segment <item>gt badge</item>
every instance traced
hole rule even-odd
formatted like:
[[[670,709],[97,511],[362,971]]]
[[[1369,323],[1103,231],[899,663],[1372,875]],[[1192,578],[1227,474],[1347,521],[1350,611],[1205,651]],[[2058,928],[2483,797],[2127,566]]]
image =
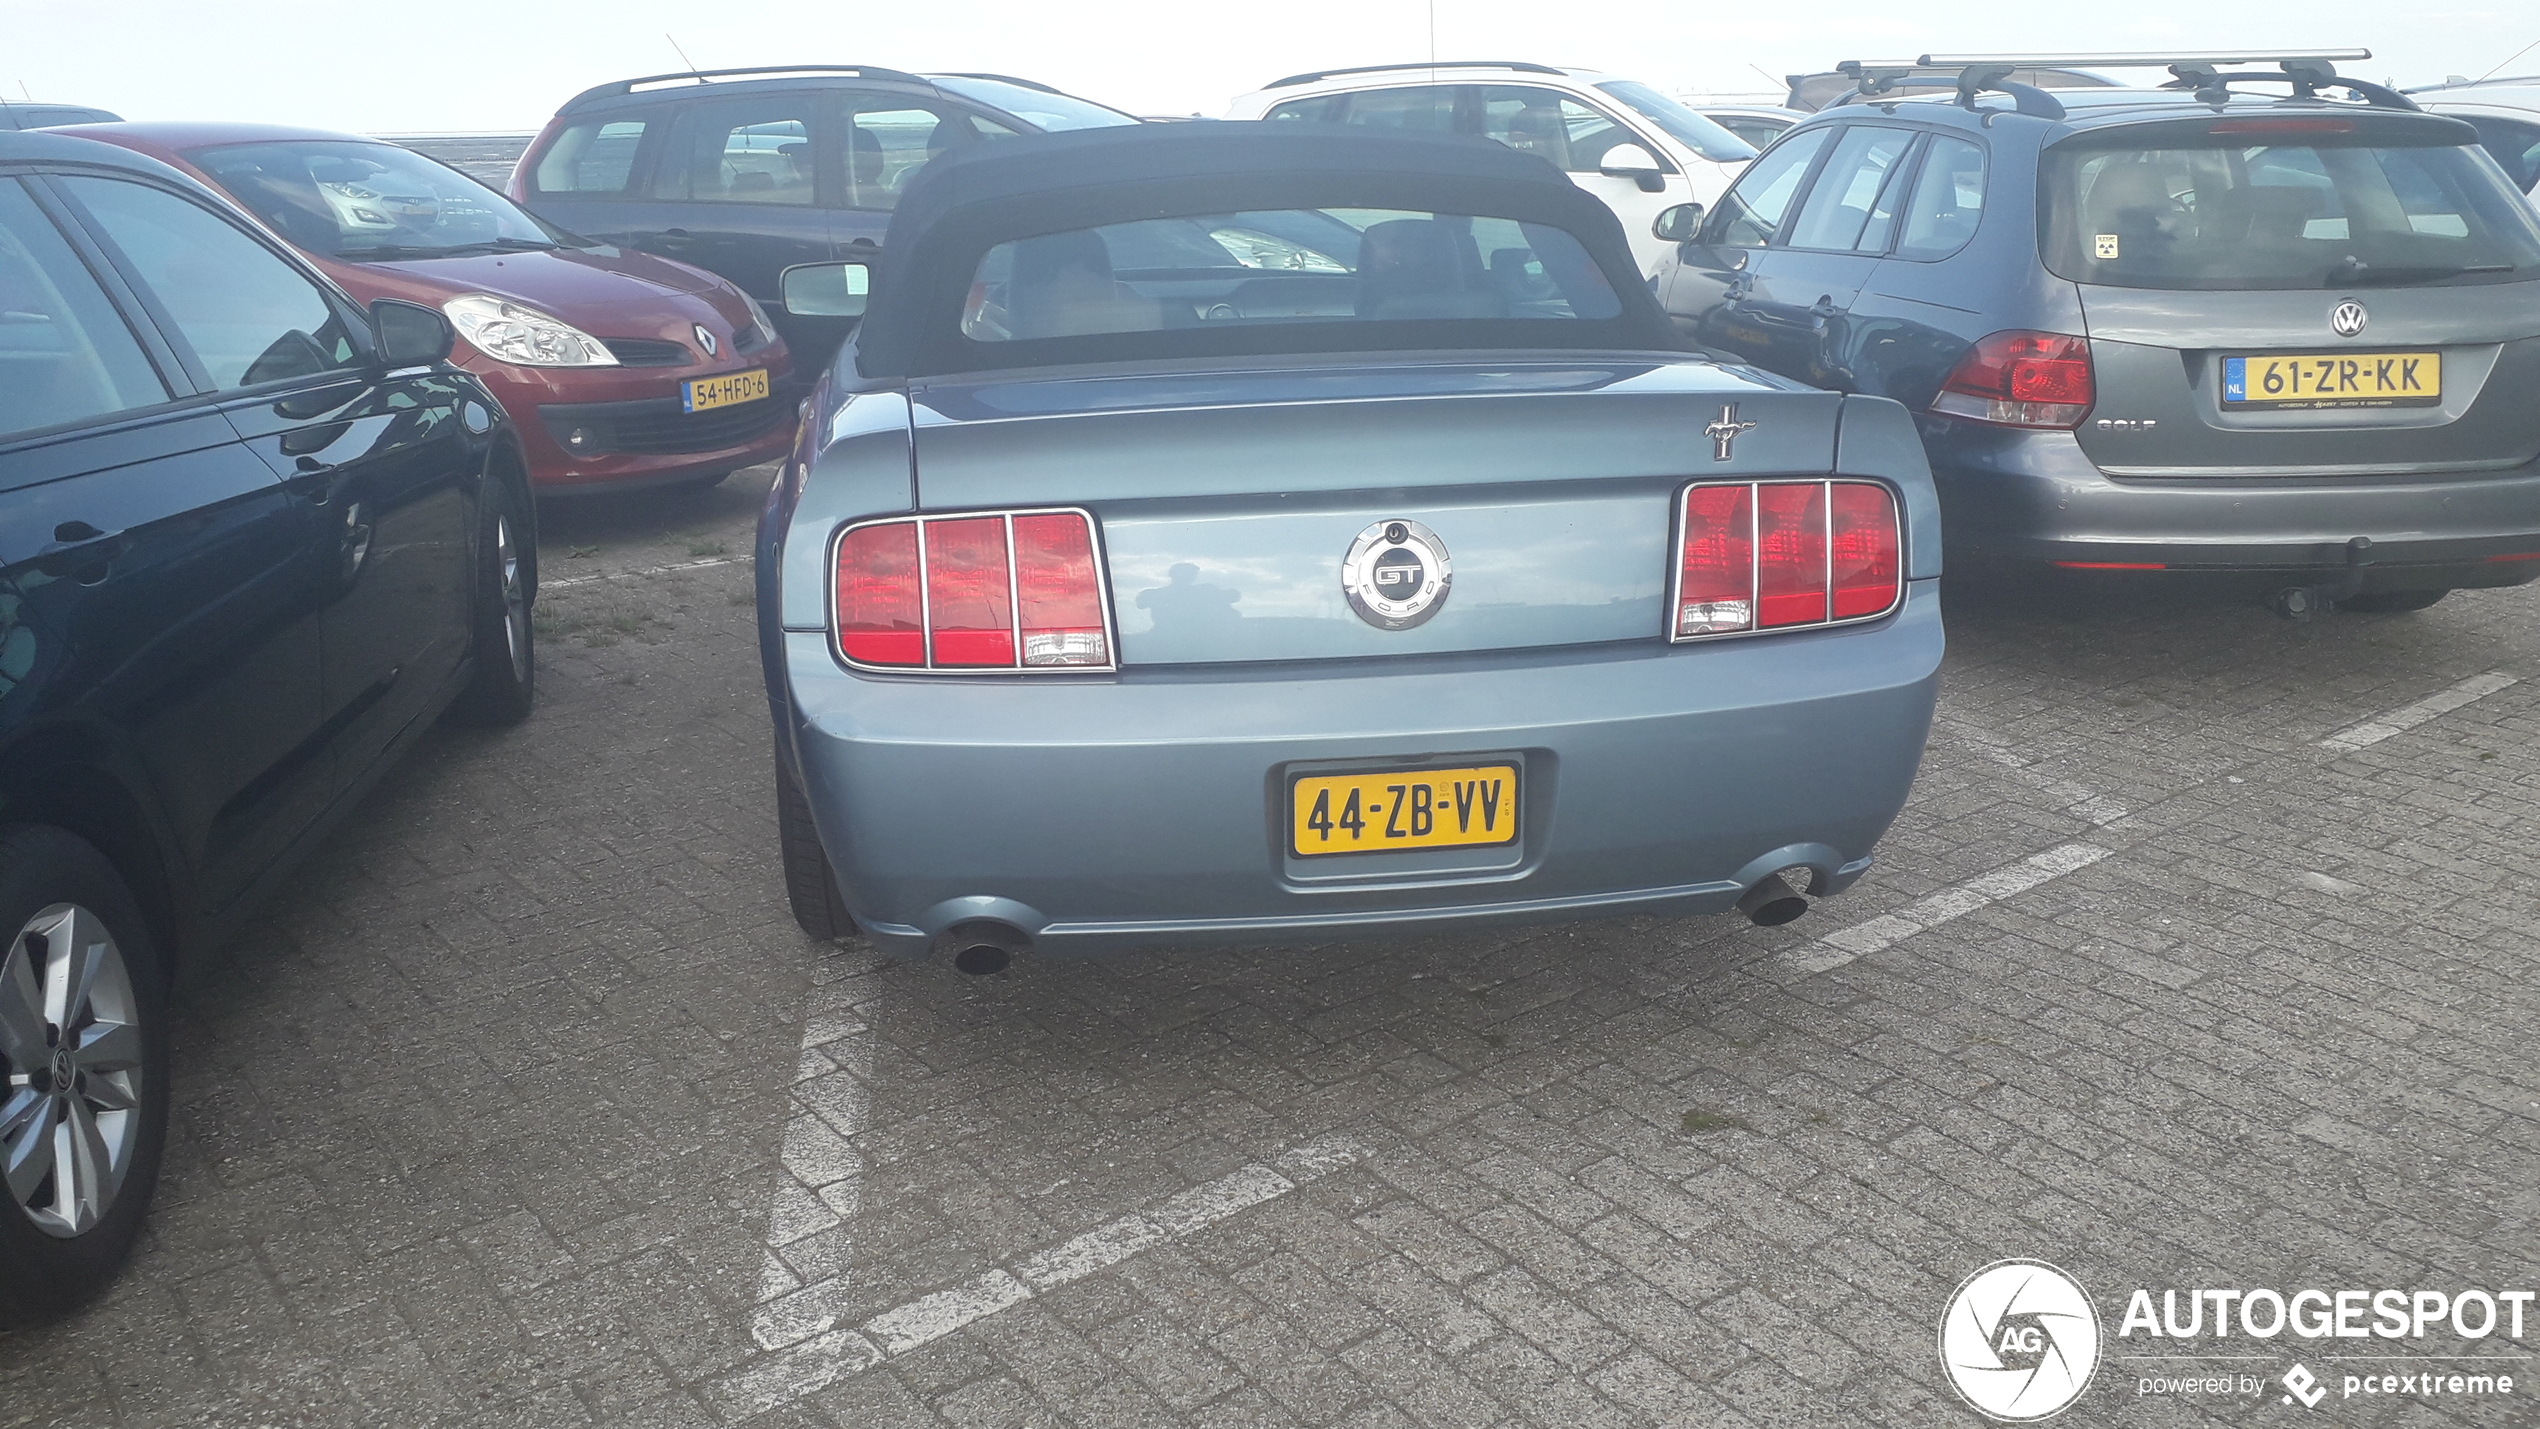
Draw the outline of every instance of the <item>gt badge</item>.
[[[1356,537],[1342,565],[1342,586],[1352,609],[1370,624],[1385,630],[1407,630],[1429,620],[1445,602],[1451,581],[1451,565],[1445,545],[1433,531],[1418,522],[1395,520],[1371,524]]]

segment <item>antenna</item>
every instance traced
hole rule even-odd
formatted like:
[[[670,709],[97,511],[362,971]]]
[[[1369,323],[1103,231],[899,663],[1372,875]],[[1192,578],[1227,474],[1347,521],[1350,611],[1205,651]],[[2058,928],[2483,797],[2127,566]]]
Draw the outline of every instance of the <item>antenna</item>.
[[[683,63],[688,65],[690,73],[701,75],[702,73],[671,34],[665,32],[664,38],[679,56]]]
[[[2540,47],[2540,40],[2529,43],[2479,77],[2482,82],[2495,74],[2535,47]]]
[[[1436,66],[1436,0],[1427,0],[1427,18],[1430,67],[1434,73]]]

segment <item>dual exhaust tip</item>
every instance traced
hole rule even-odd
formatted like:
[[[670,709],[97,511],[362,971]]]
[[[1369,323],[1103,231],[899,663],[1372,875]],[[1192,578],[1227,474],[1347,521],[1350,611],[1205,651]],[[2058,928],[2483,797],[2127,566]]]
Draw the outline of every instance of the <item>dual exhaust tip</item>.
[[[1741,895],[1735,906],[1758,927],[1774,927],[1789,923],[1803,915],[1809,907],[1808,900],[1785,879],[1780,872],[1768,874]]]
[[[1031,950],[1031,936],[1010,925],[992,920],[967,920],[953,925],[937,938],[937,948],[950,952],[954,969],[968,976],[989,976],[1006,970],[1016,956]],[[1784,925],[1802,916],[1810,906],[1807,899],[1777,872],[1765,876],[1738,898],[1736,906],[1755,926],[1770,927]]]
[[[1017,955],[1031,950],[1032,940],[1028,935],[1011,925],[993,920],[973,919],[954,924],[937,937],[937,948],[950,952],[955,970],[970,976],[988,976],[1005,970]]]

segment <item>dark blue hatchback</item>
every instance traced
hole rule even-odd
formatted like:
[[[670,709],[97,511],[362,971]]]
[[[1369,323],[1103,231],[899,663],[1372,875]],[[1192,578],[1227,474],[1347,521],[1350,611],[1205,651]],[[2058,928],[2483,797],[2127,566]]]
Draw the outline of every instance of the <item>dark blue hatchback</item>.
[[[491,724],[522,719],[532,704],[533,519],[518,449],[498,407],[473,378],[446,365],[453,333],[435,310],[385,299],[367,312],[199,185],[131,151],[66,136],[0,132],[0,938],[0,1326],[55,1314],[107,1278],[134,1237],[156,1174],[168,1105],[163,991],[182,957],[209,948],[445,709]]]
[[[779,304],[778,277],[786,267],[835,259],[876,258],[899,196],[930,159],[980,143],[1017,135],[1136,124],[1136,117],[1028,81],[999,75],[915,74],[872,66],[796,66],[687,72],[611,82],[570,98],[521,158],[507,192],[539,217],[576,233],[694,264],[733,282],[769,308],[808,379],[834,351],[853,323],[784,312]]]

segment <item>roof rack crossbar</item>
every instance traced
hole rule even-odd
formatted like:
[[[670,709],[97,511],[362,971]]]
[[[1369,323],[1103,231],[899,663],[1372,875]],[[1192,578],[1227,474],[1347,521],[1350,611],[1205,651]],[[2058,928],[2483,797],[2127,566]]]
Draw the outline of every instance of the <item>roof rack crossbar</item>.
[[[1954,67],[1921,62],[1893,63],[1842,61],[1836,70],[1855,76],[1858,96],[1868,100],[1889,92],[1899,83],[1919,79],[1947,78],[1956,81],[1956,103],[1973,111],[1979,93],[2001,93],[2013,99],[2018,114],[2058,121],[2068,114],[2062,103],[2040,88],[2013,82],[2010,77],[2021,70],[2034,70],[2041,66],[2006,61],[1984,62]]]
[[[921,76],[892,68],[864,65],[788,64],[784,65],[692,70],[645,76],[597,85],[576,95],[559,110],[567,113],[591,101],[630,94],[643,87],[681,83],[701,84],[718,80],[798,74],[837,74],[924,85],[930,83]]]
[[[2289,49],[2187,52],[2124,52],[2044,54],[1923,54],[1914,63],[1943,69],[1980,64],[2003,64],[2018,68],[2087,67],[2110,68],[2164,68],[2180,64],[2228,65],[2269,64],[2302,61],[2326,63],[2357,62],[2373,58],[2368,48],[2300,50]]]
[[[1339,76],[1400,70],[1437,69],[1498,69],[1537,74],[1560,75],[1563,71],[1555,67],[1536,63],[1501,61],[1437,61],[1424,63],[1376,65],[1333,69],[1287,76],[1273,81],[1263,89],[1290,87]]]

